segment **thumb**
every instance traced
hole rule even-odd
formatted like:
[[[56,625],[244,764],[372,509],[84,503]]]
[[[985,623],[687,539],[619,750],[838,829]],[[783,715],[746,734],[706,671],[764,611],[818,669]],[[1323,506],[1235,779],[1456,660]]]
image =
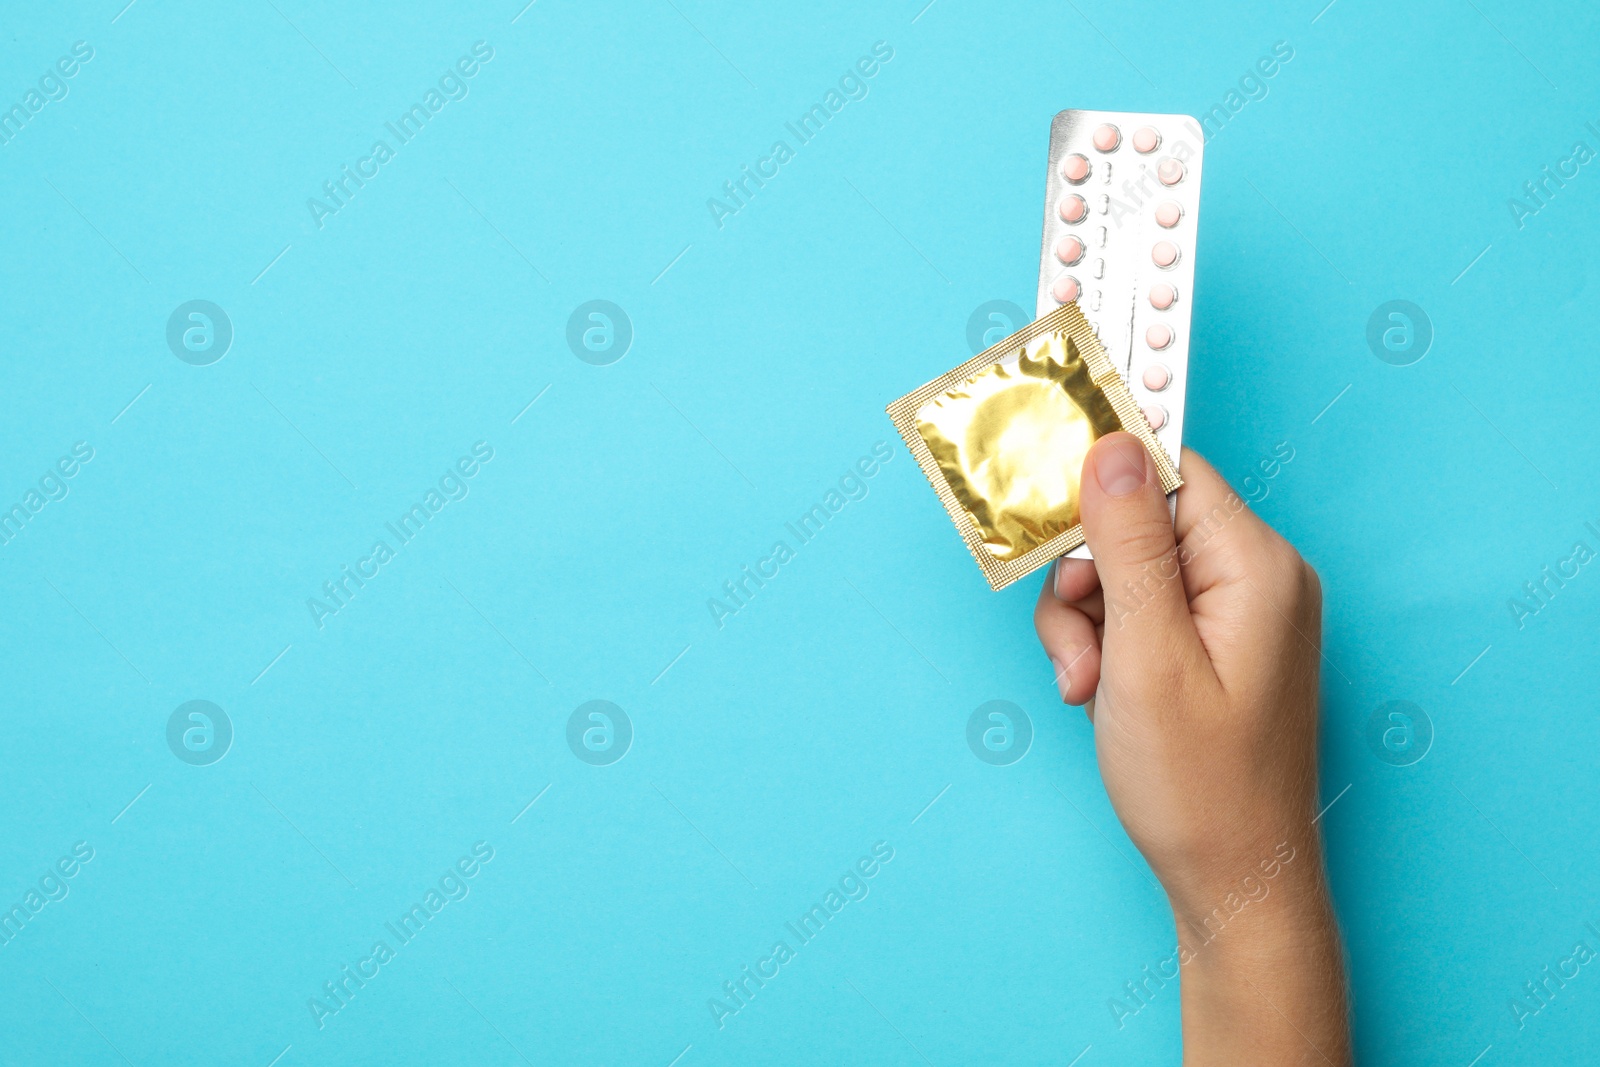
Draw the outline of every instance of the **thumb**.
[[[1087,453],[1081,478],[1080,512],[1086,538],[1099,574],[1105,601],[1105,647],[1110,660],[1117,645],[1128,644],[1139,651],[1138,660],[1148,662],[1150,655],[1198,652],[1199,638],[1191,617],[1181,575],[1172,516],[1153,461],[1139,439],[1123,431],[1102,436]]]

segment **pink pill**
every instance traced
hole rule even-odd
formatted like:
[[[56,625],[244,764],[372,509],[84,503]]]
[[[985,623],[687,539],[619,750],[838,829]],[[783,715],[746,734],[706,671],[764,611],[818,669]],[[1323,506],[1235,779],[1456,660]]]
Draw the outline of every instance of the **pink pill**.
[[[1064,304],[1077,300],[1080,294],[1080,289],[1078,281],[1070,275],[1063,275],[1054,282],[1052,288],[1052,295],[1057,302]]]
[[[1176,226],[1182,218],[1182,208],[1176,202],[1168,201],[1157,206],[1155,217],[1158,224],[1164,228],[1170,229]]]
[[[1101,152],[1111,152],[1119,146],[1121,136],[1120,132],[1116,126],[1109,124],[1102,124],[1096,128],[1092,136],[1094,146]]]
[[[1172,186],[1180,182],[1186,173],[1183,164],[1174,158],[1169,157],[1162,160],[1159,164],[1157,170],[1159,180],[1165,185]]]
[[[1154,128],[1146,126],[1139,129],[1133,134],[1132,143],[1138,153],[1147,154],[1154,151],[1160,144],[1160,135]]]
[[[1164,364],[1153,364],[1144,371],[1142,381],[1146,389],[1155,392],[1165,390],[1171,382],[1171,372]]]
[[[1165,349],[1173,342],[1173,332],[1167,325],[1158,323],[1147,328],[1146,339],[1148,347],[1157,351]]]
[[[1090,165],[1088,159],[1081,154],[1074,153],[1067,156],[1062,160],[1059,169],[1062,178],[1070,183],[1079,184],[1086,180],[1090,172]]]
[[[1082,241],[1073,236],[1065,236],[1056,243],[1054,251],[1057,258],[1062,262],[1069,265],[1077,263],[1083,258],[1084,248]]]
[[[1162,406],[1153,404],[1144,407],[1143,412],[1153,430],[1159,431],[1165,424],[1167,420],[1167,412]]]
[[[1081,196],[1071,195],[1062,200],[1058,207],[1058,212],[1063,221],[1074,224],[1080,222],[1087,216],[1088,210],[1085,200]]]
[[[1153,262],[1162,269],[1169,269],[1179,260],[1179,251],[1172,242],[1162,241],[1154,245],[1151,253]]]
[[[1159,310],[1167,310],[1175,304],[1177,297],[1177,292],[1173,286],[1165,284],[1157,284],[1151,288],[1149,295],[1150,304]]]

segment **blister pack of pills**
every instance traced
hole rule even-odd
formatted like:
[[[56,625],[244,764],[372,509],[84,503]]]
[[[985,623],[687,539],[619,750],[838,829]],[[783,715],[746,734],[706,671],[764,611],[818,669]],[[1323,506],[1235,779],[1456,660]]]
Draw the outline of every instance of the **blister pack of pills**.
[[[1040,318],[1066,303],[1076,301],[1175,464],[1180,459],[1204,139],[1196,122],[1188,116],[1076,110],[1059,111],[1052,123],[1036,313]]]

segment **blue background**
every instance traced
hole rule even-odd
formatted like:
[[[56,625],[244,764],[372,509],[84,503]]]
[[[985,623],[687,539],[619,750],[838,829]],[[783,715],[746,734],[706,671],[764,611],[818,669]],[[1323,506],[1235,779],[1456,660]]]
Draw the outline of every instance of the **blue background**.
[[[1577,2],[1111,4],[572,2],[369,5],[115,1],[13,13],[5,22],[0,99],[8,108],[81,39],[95,55],[0,152],[0,503],[9,509],[79,440],[95,455],[0,553],[4,742],[0,746],[0,904],[9,909],[79,840],[95,855],[0,953],[0,1063],[670,1063],[1127,1064],[1175,1060],[1180,1036],[1175,985],[1118,1028],[1108,1002],[1175,940],[1163,901],[1106,803],[1083,714],[1059,705],[1029,619],[1037,579],[991,594],[883,413],[884,403],[967,357],[967,320],[986,301],[1032,303],[1049,119],[1063,106],[1205,113],[1282,40],[1295,54],[1208,144],[1187,440],[1238,484],[1283,441],[1296,457],[1254,493],[1257,510],[1298,545],[1326,582],[1322,821],[1349,954],[1362,1062],[1446,1065],[1575,1062],[1600,1018],[1600,971],[1587,967],[1519,1030],[1510,1000],[1600,924],[1594,767],[1600,577],[1585,568],[1521,624],[1509,603],[1600,527],[1593,369],[1600,163],[1589,163],[1520,227],[1507,202],[1581,140],[1600,150],[1600,13]],[[306,205],[479,40],[495,50],[467,87],[320,229]],[[895,858],[720,1030],[707,1004],[880,840]],[[480,840],[495,850],[469,886],[319,1029],[309,1003]],[[881,440],[895,457],[720,630],[706,605]],[[306,605],[481,440],[495,457],[321,629]],[[981,763],[964,741],[972,709],[998,698],[1031,717],[1032,750],[1009,767]],[[1420,304],[1435,334],[1421,362],[1391,366],[1367,346],[1367,318],[1392,298]],[[194,367],[168,349],[167,318],[194,298],[224,307],[235,336],[221,361]],[[235,734],[222,761],[194,767],[167,747],[168,716],[195,698],[223,707]],[[635,334],[621,361],[596,367],[568,349],[568,316],[594,298],[622,306]],[[631,750],[606,767],[580,761],[566,739],[574,708],[613,700],[633,724]],[[1388,700],[1412,701],[1434,725],[1426,759],[1394,767],[1367,740],[1368,717]],[[784,131],[880,40],[894,55],[808,145]],[[720,229],[705,202],[781,138],[796,155]]]

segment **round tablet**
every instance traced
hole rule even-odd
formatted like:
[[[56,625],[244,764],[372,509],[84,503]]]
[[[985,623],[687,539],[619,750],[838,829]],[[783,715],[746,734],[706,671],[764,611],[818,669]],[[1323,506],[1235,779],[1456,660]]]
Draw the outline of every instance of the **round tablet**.
[[[1059,171],[1063,179],[1074,184],[1080,184],[1086,180],[1090,172],[1089,160],[1081,154],[1074,153],[1067,156],[1060,162]]]
[[[1083,258],[1084,248],[1082,241],[1078,238],[1070,235],[1062,238],[1056,243],[1054,250],[1056,257],[1062,262],[1069,265],[1077,263]]]
[[[1146,389],[1154,392],[1166,389],[1171,382],[1171,371],[1163,364],[1153,364],[1144,371],[1142,381]]]
[[[1170,229],[1176,226],[1181,219],[1183,213],[1180,205],[1172,201],[1166,201],[1157,206],[1155,213],[1155,219],[1161,227]]]
[[[1079,281],[1070,275],[1064,275],[1055,280],[1052,286],[1052,295],[1057,302],[1064,304],[1077,300],[1080,294]]]
[[[1139,129],[1132,135],[1132,143],[1137,152],[1144,154],[1152,152],[1159,146],[1161,139],[1159,134],[1154,128],[1146,126]]]
[[[1102,124],[1096,128],[1092,136],[1093,143],[1096,149],[1102,152],[1110,152],[1117,148],[1120,142],[1121,135],[1117,127],[1111,124]]]
[[[1154,245],[1151,253],[1153,262],[1162,269],[1169,269],[1179,260],[1179,251],[1173,243],[1168,241],[1161,241]]]
[[[1148,328],[1146,334],[1146,341],[1149,348],[1159,351],[1165,349],[1172,343],[1173,333],[1170,327],[1164,324],[1157,323]]]
[[[1058,206],[1058,212],[1063,221],[1074,224],[1082,221],[1087,216],[1088,210],[1086,202],[1080,195],[1069,195],[1062,200]]]
[[[1159,431],[1165,424],[1167,420],[1167,413],[1161,405],[1152,404],[1144,407],[1143,412],[1153,430]]]
[[[1177,297],[1177,292],[1173,286],[1166,284],[1157,284],[1151,288],[1149,295],[1150,304],[1159,310],[1167,310],[1175,304]]]
[[[1157,170],[1158,177],[1162,184],[1169,186],[1177,185],[1183,178],[1185,173],[1184,164],[1173,158],[1169,157],[1162,160],[1159,164]]]

